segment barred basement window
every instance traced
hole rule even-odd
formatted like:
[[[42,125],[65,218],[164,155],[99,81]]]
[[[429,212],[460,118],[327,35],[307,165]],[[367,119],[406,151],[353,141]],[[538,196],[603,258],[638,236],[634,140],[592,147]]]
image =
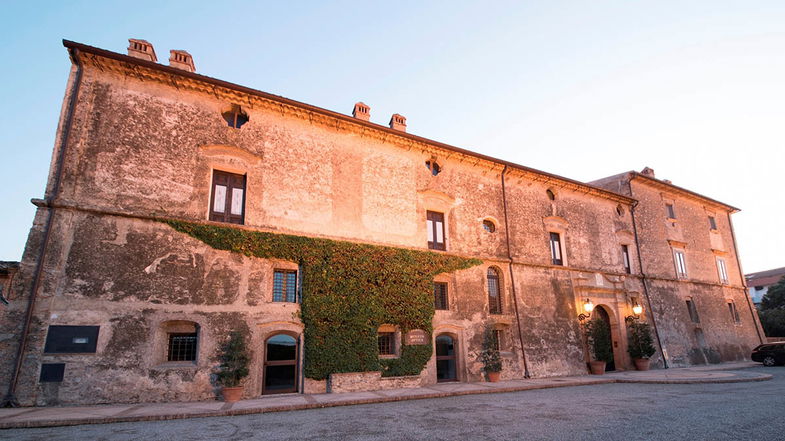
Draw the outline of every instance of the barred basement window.
[[[378,335],[378,341],[379,355],[395,355],[394,344],[395,336],[395,332],[379,332]]]
[[[197,343],[198,337],[197,333],[170,333],[168,336],[168,348],[167,361],[196,361],[197,347]]]
[[[273,289],[273,302],[297,302],[296,289],[296,281],[297,275],[296,271],[286,270],[274,270]]]
[[[434,285],[434,306],[436,310],[449,310],[448,301],[448,288],[447,283],[436,282]]]

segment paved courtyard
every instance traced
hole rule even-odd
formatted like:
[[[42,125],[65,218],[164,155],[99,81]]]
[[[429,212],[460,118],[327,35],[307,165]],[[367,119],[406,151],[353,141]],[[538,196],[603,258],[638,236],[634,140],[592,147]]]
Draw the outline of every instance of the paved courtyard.
[[[225,439],[290,440],[316,439],[323,440],[386,440],[429,439],[454,440],[554,439],[607,440],[766,440],[785,439],[785,367],[766,368],[758,367],[744,371],[771,374],[775,377],[771,381],[721,384],[603,384],[496,394],[476,395],[238,416],[61,427],[0,430],[0,439],[29,440],[63,440],[86,439],[126,440],[202,440]]]

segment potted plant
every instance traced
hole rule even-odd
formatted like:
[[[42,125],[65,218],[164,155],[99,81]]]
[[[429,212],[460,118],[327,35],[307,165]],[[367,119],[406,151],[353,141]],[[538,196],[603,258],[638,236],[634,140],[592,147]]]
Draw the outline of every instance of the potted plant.
[[[237,331],[232,331],[227,341],[223,346],[220,356],[220,365],[216,373],[217,377],[218,383],[222,385],[222,394],[225,402],[234,402],[239,401],[243,393],[243,388],[239,383],[249,374],[248,366],[250,358],[247,352],[244,335]]]
[[[628,348],[628,352],[632,358],[637,370],[644,371],[649,369],[650,357],[655,354],[656,350],[654,346],[649,324],[636,321],[633,321],[629,327],[630,336]]]
[[[589,321],[586,326],[588,344],[593,356],[594,360],[590,362],[591,373],[595,375],[602,375],[605,371],[606,363],[613,361],[613,355],[611,343],[610,327],[608,323],[600,318],[596,318]]]
[[[491,326],[487,326],[484,333],[483,348],[480,354],[480,359],[484,366],[484,369],[490,382],[498,382],[500,378],[500,373],[502,369],[502,362],[499,349],[499,343],[497,339],[497,335]]]

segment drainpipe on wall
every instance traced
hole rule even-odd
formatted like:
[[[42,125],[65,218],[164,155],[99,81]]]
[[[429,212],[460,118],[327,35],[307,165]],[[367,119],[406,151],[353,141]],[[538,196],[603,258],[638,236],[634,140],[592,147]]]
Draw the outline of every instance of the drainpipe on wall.
[[[744,296],[746,299],[748,306],[759,340],[761,344],[765,343],[763,336],[761,334],[762,325],[760,323],[759,318],[753,309],[752,303],[749,292],[741,265],[736,240],[734,228],[730,217],[730,213],[726,213],[731,232],[734,252],[736,259],[742,286],[744,289]]]
[[[58,197],[64,165],[64,160],[76,104],[81,84],[83,68],[78,58],[78,49],[72,48],[68,52],[76,69],[67,111],[63,124],[63,130],[60,142],[60,150],[55,163],[55,171],[51,193],[46,199],[44,206],[48,207],[48,215],[44,229],[42,243],[39,249],[39,256],[35,269],[32,287],[26,313],[24,325],[20,337],[20,341],[16,357],[16,361],[7,393],[0,407],[18,407],[19,403],[16,397],[16,388],[28,341],[28,336],[35,307],[37,294],[40,288],[44,262],[46,260],[55,209],[52,203]]]
[[[530,374],[526,357],[523,338],[516,291],[514,275],[513,262],[510,244],[510,238],[506,192],[505,175],[508,167],[505,163],[501,176],[503,204],[506,239],[506,243],[512,291],[519,339],[520,340],[522,356],[524,365],[524,378],[530,378]]]
[[[636,200],[631,206],[630,211],[632,220],[634,237],[636,247],[637,259],[639,263],[639,274],[642,279],[644,291],[644,295],[651,315],[652,324],[660,351],[663,359],[665,369],[669,368],[658,329],[656,322],[655,314],[651,302],[647,285],[647,279],[643,269],[642,256],[641,258],[640,246],[635,217],[635,209],[639,203]],[[629,187],[630,197],[634,198],[631,182],[632,178],[631,176],[627,182]]]

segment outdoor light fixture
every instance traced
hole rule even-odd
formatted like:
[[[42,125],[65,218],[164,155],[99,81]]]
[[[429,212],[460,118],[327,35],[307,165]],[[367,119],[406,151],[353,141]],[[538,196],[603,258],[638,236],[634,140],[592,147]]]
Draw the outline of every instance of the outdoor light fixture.
[[[634,305],[632,307],[633,315],[632,315],[625,317],[625,321],[629,322],[640,319],[640,315],[642,314],[643,309],[641,305],[637,303],[637,300]]]
[[[581,322],[582,322],[587,319],[590,318],[592,312],[594,308],[594,305],[589,298],[586,298],[586,299],[583,306],[585,311],[585,313],[581,313],[578,317]]]

